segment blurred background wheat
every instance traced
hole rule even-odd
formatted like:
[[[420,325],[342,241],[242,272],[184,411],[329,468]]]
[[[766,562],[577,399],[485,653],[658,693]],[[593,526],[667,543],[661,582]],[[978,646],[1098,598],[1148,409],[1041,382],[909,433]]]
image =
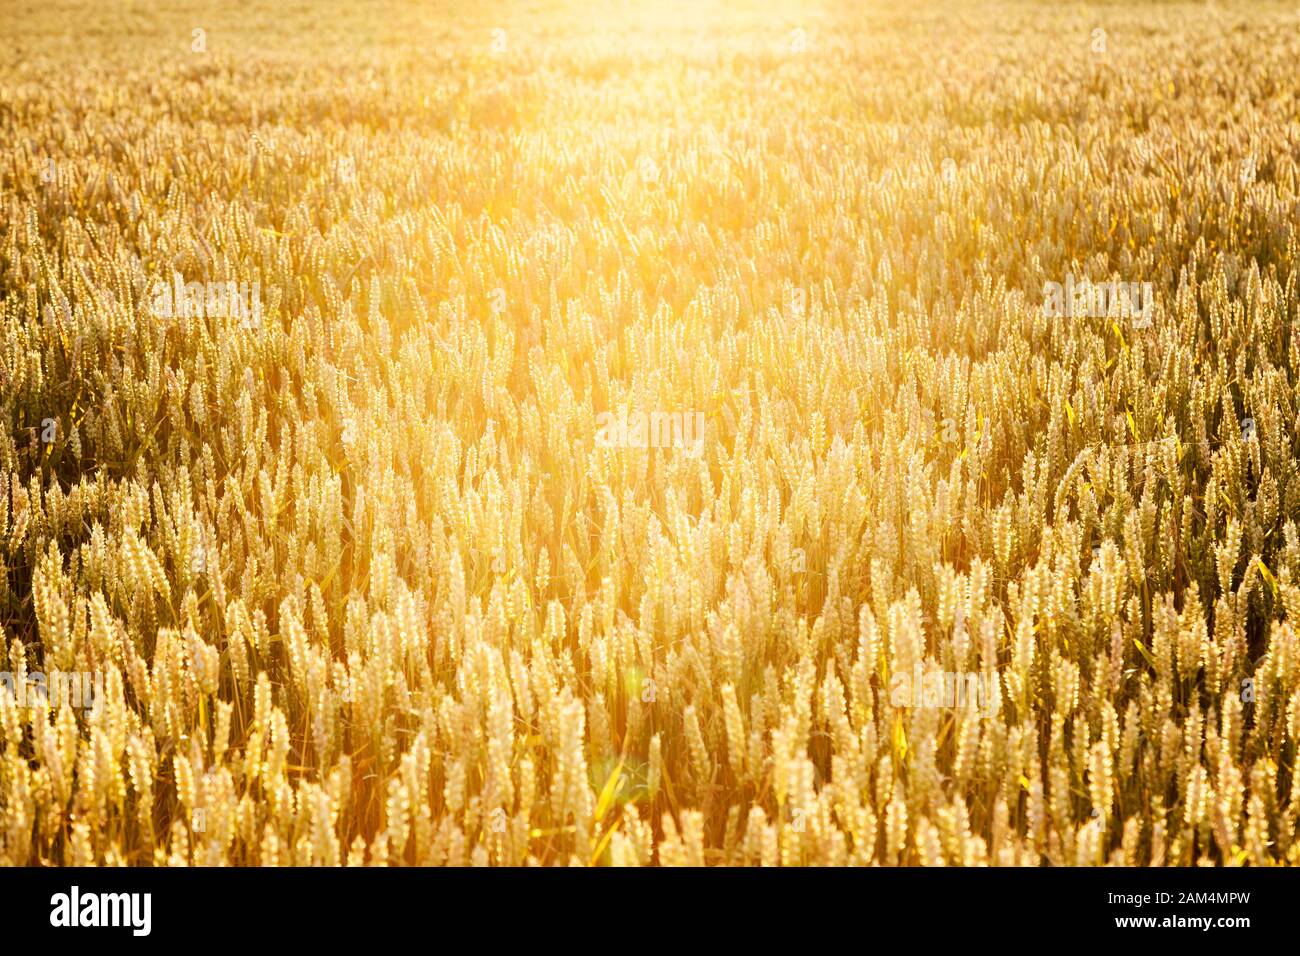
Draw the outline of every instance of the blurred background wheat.
[[[0,862],[7,864],[1221,865],[1298,863],[1296,749],[1300,734],[1300,453],[1299,448],[1300,15],[1287,4],[817,3],[371,3],[365,5],[3,2],[0,15],[0,670]],[[1043,285],[1069,277],[1152,283],[1158,307],[1149,324],[1043,313]],[[152,310],[154,285],[168,282],[255,284],[262,318]],[[644,440],[597,441],[601,414],[703,416],[702,453]],[[893,694],[901,675],[971,674],[998,693],[992,714]],[[27,691],[31,674],[99,674],[104,686],[93,709],[62,706]]]

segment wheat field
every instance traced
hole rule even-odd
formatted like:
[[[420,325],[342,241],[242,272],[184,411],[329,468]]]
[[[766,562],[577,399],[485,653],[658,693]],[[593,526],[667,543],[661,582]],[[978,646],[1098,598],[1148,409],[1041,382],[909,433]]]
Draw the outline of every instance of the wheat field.
[[[1300,525],[1300,7],[1274,3],[823,2],[431,3],[390,0],[354,5],[0,1],[0,772],[0,863],[7,865],[1124,865],[1300,864]]]

